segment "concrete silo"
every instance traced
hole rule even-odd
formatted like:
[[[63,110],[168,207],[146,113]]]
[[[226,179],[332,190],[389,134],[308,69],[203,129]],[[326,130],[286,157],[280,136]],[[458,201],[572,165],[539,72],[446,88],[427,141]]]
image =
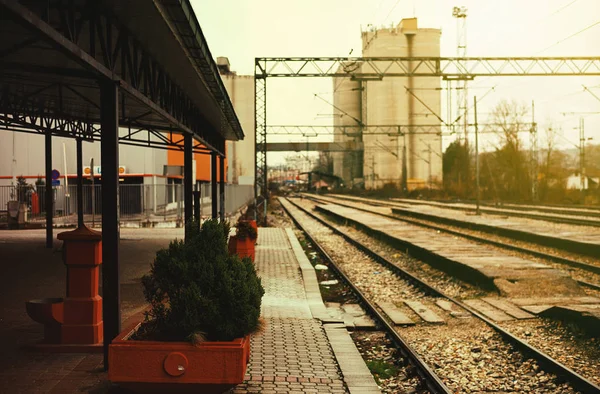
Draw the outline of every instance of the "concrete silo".
[[[361,100],[360,83],[346,78],[334,78],[333,83],[335,108],[334,109],[334,126],[349,126],[345,129],[334,128],[334,142],[343,143],[352,141],[359,142],[362,140],[360,124],[361,124]],[[353,151],[351,152],[332,152],[334,168],[334,174],[342,178],[347,186],[351,187],[356,184],[362,183],[363,169],[362,151]]]
[[[408,188],[426,187],[429,182],[442,181],[442,151],[441,135],[441,123],[435,114],[441,114],[441,81],[439,77],[385,77],[381,80],[346,81],[342,82],[358,90],[358,95],[354,91],[335,93],[334,98],[334,105],[345,111],[358,108],[359,119],[373,130],[373,126],[386,125],[396,125],[409,126],[401,129],[404,135],[365,132],[362,136],[363,148],[363,172],[366,189],[382,188],[385,184],[393,184],[401,188],[403,176],[406,176]],[[440,53],[440,41],[441,31],[437,29],[418,29],[416,18],[402,20],[398,26],[362,32],[363,57],[438,57]],[[354,120],[343,117],[336,117],[338,124],[350,124]],[[434,129],[424,130],[417,125],[435,125]],[[406,160],[407,175],[403,175],[403,160]]]

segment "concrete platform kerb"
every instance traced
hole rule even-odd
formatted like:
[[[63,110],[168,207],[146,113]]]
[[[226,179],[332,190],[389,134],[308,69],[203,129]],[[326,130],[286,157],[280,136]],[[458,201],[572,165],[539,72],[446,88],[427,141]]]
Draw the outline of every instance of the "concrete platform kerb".
[[[315,270],[306,255],[292,229],[286,228],[286,232],[302,273],[306,297],[312,316],[322,322],[324,328],[350,394],[381,393],[363,359],[348,332],[343,322],[330,317],[323,302]]]

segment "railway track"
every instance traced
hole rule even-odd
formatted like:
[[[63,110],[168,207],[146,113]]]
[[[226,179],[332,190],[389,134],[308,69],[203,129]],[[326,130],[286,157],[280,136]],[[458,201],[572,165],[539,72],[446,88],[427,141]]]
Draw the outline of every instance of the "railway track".
[[[502,203],[500,204],[488,202],[481,202],[480,205],[486,207],[512,210],[533,211],[537,212],[588,217],[596,217],[600,218],[600,206],[583,206],[549,205],[520,204],[512,203]],[[475,209],[475,202],[471,201],[457,201],[431,200],[403,199],[399,198],[397,199],[389,199],[395,201],[400,201],[404,200],[408,202],[425,201],[423,202],[431,201],[437,203],[449,205],[458,204],[468,205]]]
[[[402,338],[397,329],[392,326],[372,300],[368,297],[336,263],[314,235],[301,221],[299,215],[305,215],[320,225],[332,231],[380,265],[393,272],[393,274],[424,292],[429,296],[444,299],[466,311],[522,352],[532,357],[547,371],[555,374],[570,383],[573,388],[585,393],[600,393],[600,387],[574,371],[513,335],[468,305],[450,296],[395,264],[335,226],[327,222],[300,205],[292,202],[288,199],[282,205],[294,222],[306,235],[317,248],[322,255],[339,274],[342,279],[348,283],[370,312],[382,325],[386,331],[394,338],[396,343],[404,349],[405,356],[418,363],[424,381],[432,379],[435,374],[431,367],[427,366],[414,350],[410,350],[410,345]],[[448,389],[442,386],[438,389]],[[337,246],[344,248],[343,244]]]
[[[432,221],[428,221],[390,214],[383,213],[375,209],[370,209],[367,207],[362,207],[356,203],[344,203],[338,199],[321,197],[312,195],[303,195],[308,199],[322,203],[333,203],[350,208],[374,214],[391,219],[397,220],[416,225],[433,230],[464,238],[469,240],[520,253],[574,268],[600,275],[600,265],[596,265],[583,262],[532,249],[524,246],[512,244],[488,238],[478,235],[466,233],[464,231],[454,230],[447,226],[436,224]],[[600,285],[586,280],[576,280],[580,285],[600,291]]]
[[[560,223],[589,226],[600,227],[600,211],[565,210],[536,208],[529,206],[507,205],[499,207],[488,204],[483,204],[479,207],[481,212],[496,215],[514,216]],[[447,209],[471,212],[475,211],[476,205],[469,203],[448,203],[435,201],[395,198],[389,200],[391,201],[403,204],[424,205]],[[385,199],[380,201],[385,203]]]
[[[332,197],[325,197],[331,199],[348,201],[378,207],[385,207],[391,209],[392,213],[403,218],[411,217],[409,218],[444,224],[450,226],[474,230],[499,235],[504,237],[557,249],[572,253],[589,256],[595,258],[600,255],[600,244],[597,243],[597,238],[593,241],[578,239],[568,239],[565,237],[560,237],[543,229],[540,233],[540,228],[538,224],[537,230],[524,230],[517,226],[499,225],[494,225],[484,221],[457,219],[456,217],[447,215],[440,213],[434,214],[411,209],[405,204],[366,198],[337,195]],[[579,235],[588,233],[580,230]]]
[[[310,241],[320,254],[329,264],[340,278],[351,288],[367,311],[389,336],[392,341],[400,352],[401,355],[413,365],[423,385],[432,393],[445,393],[450,394],[452,392],[423,360],[415,350],[404,340],[372,302],[369,301],[365,295],[334,262],[331,257],[314,237],[305,229],[297,218],[283,205],[285,211],[298,228],[302,230],[306,237]]]

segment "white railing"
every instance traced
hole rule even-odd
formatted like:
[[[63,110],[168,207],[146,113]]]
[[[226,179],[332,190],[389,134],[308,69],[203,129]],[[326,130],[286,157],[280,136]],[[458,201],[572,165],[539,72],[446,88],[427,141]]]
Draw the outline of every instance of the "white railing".
[[[120,184],[119,188],[120,222],[152,222],[169,221],[181,224],[184,212],[183,184]],[[28,205],[28,222],[43,222],[45,218],[45,193],[46,187],[42,185],[10,186],[0,186],[0,210],[5,218],[8,201],[17,200]],[[61,186],[52,186],[54,202],[53,216],[56,223],[70,224],[77,222],[77,185]],[[84,223],[94,225],[99,225],[101,221],[102,209],[102,185],[83,185],[83,201]],[[253,185],[226,185],[225,213],[232,214],[253,199]],[[207,217],[211,212],[211,203],[210,184],[200,184],[202,215]]]

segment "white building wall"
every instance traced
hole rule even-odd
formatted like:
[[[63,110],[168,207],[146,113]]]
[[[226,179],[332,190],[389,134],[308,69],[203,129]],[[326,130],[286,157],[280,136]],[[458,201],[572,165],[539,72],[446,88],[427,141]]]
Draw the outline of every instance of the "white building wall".
[[[254,76],[238,75],[234,73],[220,74],[223,82],[228,93],[243,130],[245,136],[243,140],[227,142],[228,174],[231,183],[238,184],[254,184],[255,146],[255,126],[254,121],[255,117],[254,106]]]
[[[44,135],[4,131],[0,131],[0,176],[36,176],[45,177],[45,139]],[[154,174],[161,175],[163,171],[163,166],[167,164],[167,150],[119,144],[119,165],[126,166],[126,174]],[[75,175],[77,171],[76,150],[76,141],[70,138],[52,137],[52,168],[58,170],[63,176],[65,172],[65,157],[66,159],[66,170],[69,175]],[[101,144],[97,142],[90,143],[83,141],[83,166],[89,166],[92,157],[96,166],[101,166]],[[12,179],[0,179],[0,185],[6,185],[11,183]],[[153,177],[148,177],[144,182],[150,182]],[[123,136],[127,131],[122,129],[120,132]],[[28,183],[34,183],[36,180],[28,180]]]
[[[593,189],[594,182],[596,184],[600,183],[600,178],[592,178],[585,176],[583,177],[578,174],[574,174],[567,178],[567,184],[566,188],[570,190],[588,190],[591,185]]]

